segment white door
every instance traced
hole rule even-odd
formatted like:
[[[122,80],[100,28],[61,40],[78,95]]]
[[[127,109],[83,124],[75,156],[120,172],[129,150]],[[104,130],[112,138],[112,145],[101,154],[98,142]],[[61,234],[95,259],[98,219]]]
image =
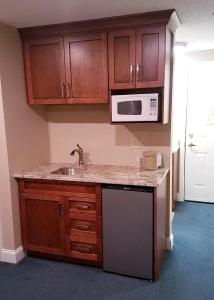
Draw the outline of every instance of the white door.
[[[189,76],[188,98],[187,119],[186,142],[185,174],[185,199],[188,200],[214,203],[214,61],[203,61],[199,62],[195,62],[191,64]]]

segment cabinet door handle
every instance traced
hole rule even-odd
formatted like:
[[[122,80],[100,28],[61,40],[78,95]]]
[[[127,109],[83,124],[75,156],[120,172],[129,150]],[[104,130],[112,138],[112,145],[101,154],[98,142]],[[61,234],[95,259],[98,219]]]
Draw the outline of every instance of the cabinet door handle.
[[[92,251],[92,247],[88,246],[79,246],[75,249],[78,249],[76,250],[82,253],[91,253]]]
[[[64,216],[64,207],[63,203],[59,203],[59,214],[60,216]]]
[[[130,82],[133,82],[133,72],[134,66],[132,65],[130,65]]]
[[[61,98],[65,98],[65,84],[63,83],[61,83]]]
[[[90,230],[91,229],[91,225],[89,224],[85,224],[79,223],[78,225],[77,223],[75,227],[80,230]]]
[[[136,77],[137,81],[140,81],[140,64],[137,64],[136,67]]]
[[[71,84],[69,83],[67,83],[67,91],[66,89],[67,98],[71,98]]]
[[[88,205],[78,204],[77,203],[74,207],[79,210],[85,210],[90,209],[90,206]]]

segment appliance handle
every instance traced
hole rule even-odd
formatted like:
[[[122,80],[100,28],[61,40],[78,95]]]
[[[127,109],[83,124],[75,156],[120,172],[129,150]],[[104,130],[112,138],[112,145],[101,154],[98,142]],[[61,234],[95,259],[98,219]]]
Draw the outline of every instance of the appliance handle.
[[[154,192],[154,188],[152,187],[142,187],[138,186],[122,185],[116,185],[108,184],[104,184],[103,183],[102,188],[108,189],[121,190],[132,191],[136,191],[143,192],[152,193]]]

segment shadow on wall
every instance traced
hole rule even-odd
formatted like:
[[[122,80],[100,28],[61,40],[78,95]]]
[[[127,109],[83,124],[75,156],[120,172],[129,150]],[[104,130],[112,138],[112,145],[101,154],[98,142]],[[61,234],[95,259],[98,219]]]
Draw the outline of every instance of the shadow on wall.
[[[157,147],[168,146],[170,145],[170,126],[168,125],[156,124],[140,123],[138,124],[128,124],[123,126],[117,125],[116,130],[116,140],[118,145],[120,146],[124,146],[133,145],[138,146],[142,145],[145,146]]]
[[[110,123],[110,114],[109,105],[107,104],[95,104],[93,105],[71,105],[49,106],[47,107],[49,115],[48,114],[49,120],[49,122],[56,123]]]
[[[30,109],[38,115],[38,117],[46,121],[47,121],[47,110],[45,106],[43,105],[29,105]]]
[[[103,104],[99,105],[83,105],[61,106],[48,106],[48,118],[49,122],[53,123],[70,124],[89,124],[89,126],[93,124],[102,124],[108,126],[108,125],[114,128],[115,144],[117,146],[141,146],[139,145],[154,147],[164,147],[170,145],[170,125],[165,125],[152,123],[138,123],[128,124],[114,125],[110,124],[111,120],[110,110],[108,104]],[[107,129],[106,135],[109,131]]]

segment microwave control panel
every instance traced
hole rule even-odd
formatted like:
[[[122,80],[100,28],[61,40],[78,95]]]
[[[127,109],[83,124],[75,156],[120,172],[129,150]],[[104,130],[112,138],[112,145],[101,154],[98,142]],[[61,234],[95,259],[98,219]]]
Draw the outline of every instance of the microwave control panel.
[[[149,121],[157,121],[158,119],[158,99],[156,98],[150,98],[149,105]]]

